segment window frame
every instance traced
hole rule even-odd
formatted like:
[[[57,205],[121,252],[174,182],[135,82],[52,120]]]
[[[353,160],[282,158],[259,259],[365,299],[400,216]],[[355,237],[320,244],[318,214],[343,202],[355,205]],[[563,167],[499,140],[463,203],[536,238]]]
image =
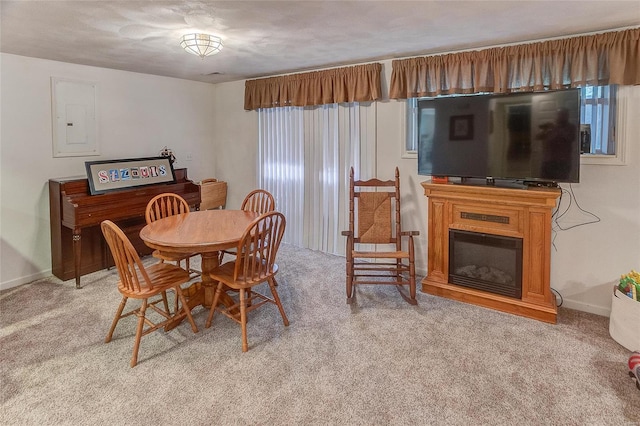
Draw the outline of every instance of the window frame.
[[[616,112],[615,123],[613,127],[614,135],[614,154],[581,154],[581,165],[626,165],[628,161],[628,147],[626,131],[627,127],[627,115],[628,108],[627,106],[631,88],[628,86],[618,86],[616,96]]]
[[[418,98],[408,98],[402,103],[403,107],[401,113],[401,123],[403,123],[401,136],[402,146],[402,151],[401,158],[406,159],[418,159],[418,153],[417,147],[418,141]],[[409,149],[409,139],[412,138],[415,149]]]

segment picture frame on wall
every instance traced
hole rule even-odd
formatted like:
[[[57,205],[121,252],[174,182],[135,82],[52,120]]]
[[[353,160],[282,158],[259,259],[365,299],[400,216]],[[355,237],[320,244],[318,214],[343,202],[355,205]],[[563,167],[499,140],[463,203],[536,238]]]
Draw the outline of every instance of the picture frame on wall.
[[[450,116],[449,139],[453,141],[460,140],[469,140],[473,139],[474,132],[473,119],[473,115],[460,115],[456,116]]]
[[[171,184],[176,182],[175,173],[170,157],[152,157],[128,159],[106,160],[85,162],[86,171],[91,195],[102,194],[114,191],[124,190],[142,186],[153,185],[161,183]]]

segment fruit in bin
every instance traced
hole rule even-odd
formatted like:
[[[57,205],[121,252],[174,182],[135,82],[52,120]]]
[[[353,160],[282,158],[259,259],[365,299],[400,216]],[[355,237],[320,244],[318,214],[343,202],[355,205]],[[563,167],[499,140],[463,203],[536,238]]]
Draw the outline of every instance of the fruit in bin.
[[[625,275],[621,275],[618,286],[619,290],[634,300],[640,301],[640,273],[636,272],[635,270],[631,270],[631,272]]]

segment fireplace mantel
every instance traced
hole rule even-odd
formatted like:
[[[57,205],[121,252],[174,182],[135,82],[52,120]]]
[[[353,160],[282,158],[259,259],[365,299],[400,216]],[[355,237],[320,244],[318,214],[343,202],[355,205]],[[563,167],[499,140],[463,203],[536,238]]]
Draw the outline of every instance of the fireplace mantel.
[[[550,263],[552,211],[560,194],[560,189],[540,188],[518,189],[433,182],[422,182],[428,201],[428,272],[422,283],[422,292],[449,298],[551,323],[556,323],[557,317],[556,301],[550,286]],[[518,299],[456,285],[448,282],[449,269],[449,229],[454,229],[519,238],[523,239],[522,282],[522,297]]]

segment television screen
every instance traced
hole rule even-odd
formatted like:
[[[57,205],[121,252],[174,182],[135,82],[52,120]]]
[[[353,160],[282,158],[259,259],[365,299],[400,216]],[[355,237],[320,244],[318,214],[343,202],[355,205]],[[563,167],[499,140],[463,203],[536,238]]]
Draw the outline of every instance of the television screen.
[[[419,116],[418,171],[419,175],[493,179],[532,182],[578,182],[580,159],[580,89],[569,90],[501,95],[492,94],[456,96],[422,99],[418,101]]]

